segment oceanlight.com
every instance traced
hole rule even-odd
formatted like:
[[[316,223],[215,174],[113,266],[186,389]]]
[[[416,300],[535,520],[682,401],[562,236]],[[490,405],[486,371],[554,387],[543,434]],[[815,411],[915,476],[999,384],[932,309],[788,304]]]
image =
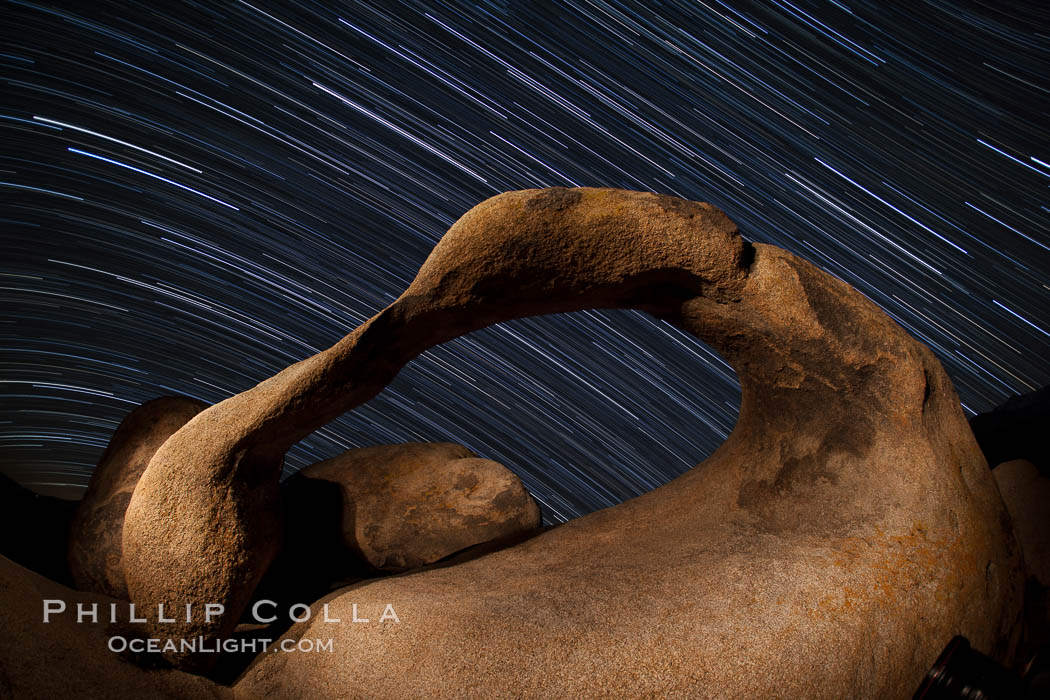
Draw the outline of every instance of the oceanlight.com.
[[[186,653],[259,653],[268,650],[288,653],[333,652],[334,648],[333,639],[282,639],[279,644],[270,649],[273,639],[263,638],[248,639],[244,638],[229,638],[221,640],[207,640],[202,637],[194,639],[164,640],[156,638],[128,638],[121,636],[112,636],[107,644],[110,651],[117,653],[128,651],[135,653],[165,653],[169,652]]]

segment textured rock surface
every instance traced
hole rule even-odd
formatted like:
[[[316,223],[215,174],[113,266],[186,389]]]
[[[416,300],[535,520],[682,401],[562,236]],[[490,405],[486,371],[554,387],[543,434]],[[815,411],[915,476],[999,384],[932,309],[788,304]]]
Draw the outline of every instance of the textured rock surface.
[[[355,556],[376,569],[395,572],[428,564],[471,546],[533,530],[540,525],[540,509],[514,474],[495,461],[480,459],[466,447],[449,443],[409,443],[354,449],[332,459],[305,468],[285,482],[287,512],[301,513],[297,521],[308,522],[306,515],[319,507],[315,489],[331,484],[339,487],[340,548],[327,553],[328,557]],[[289,540],[285,544],[291,550],[309,549],[311,543]],[[301,534],[306,538],[318,538],[317,528],[306,527]]]
[[[92,475],[88,488],[75,513],[69,533],[68,562],[77,588],[123,599],[128,598],[122,561],[122,535],[125,512],[138,481],[153,455],[165,441],[195,415],[208,407],[205,403],[185,397],[167,396],[148,401],[130,412],[117,428]]]
[[[449,229],[404,295],[338,344],[197,416],[157,451],[130,504],[123,539],[132,599],[146,603],[219,600],[238,611],[269,561],[265,534],[274,527],[267,515],[284,449],[309,431],[376,394],[403,364],[431,345],[495,322],[532,314],[610,307],[641,308],[680,326],[716,347],[736,369],[742,385],[742,411],[731,437],[703,464],[654,492],[550,530],[514,547],[461,564],[368,583],[331,598],[332,612],[350,618],[351,603],[376,616],[391,602],[402,622],[298,625],[289,634],[335,639],[336,654],[264,654],[235,688],[245,696],[296,697],[305,686],[317,697],[666,696],[701,697],[908,697],[950,636],[962,632],[980,650],[1001,656],[1011,651],[1022,601],[1020,560],[1002,501],[943,369],[933,356],[859,293],[784,250],[743,242],[732,223],[714,207],[664,196],[599,189],[508,192],[479,204]],[[224,635],[228,628],[195,622],[170,626],[169,634]]]
[[[75,591],[41,577],[0,556],[0,698],[59,698],[108,699],[177,698],[181,700],[232,698],[231,692],[202,678],[172,670],[144,670],[108,650],[107,641],[113,629],[106,622],[110,604],[118,603],[121,619],[127,619],[127,603],[100,595]],[[100,624],[92,624],[87,617],[81,625],[76,623],[76,606],[79,602],[87,606],[98,603]],[[61,600],[67,604],[67,612],[51,617],[46,625],[43,621],[43,600]]]

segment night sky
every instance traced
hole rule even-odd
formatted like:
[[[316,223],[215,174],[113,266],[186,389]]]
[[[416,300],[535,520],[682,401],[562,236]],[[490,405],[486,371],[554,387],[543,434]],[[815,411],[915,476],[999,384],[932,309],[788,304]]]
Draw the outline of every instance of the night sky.
[[[968,416],[1050,382],[1050,8],[1046,3],[830,2],[609,1],[433,3],[407,2],[6,2],[2,2],[0,198],[0,470],[36,490],[78,496],[118,422],[135,406],[158,395],[181,394],[215,403],[332,344],[399,296],[446,229],[471,206],[502,191],[547,186],[605,186],[660,192],[713,203],[731,216],[747,239],[782,246],[854,285],[935,352],[953,380]],[[697,339],[641,313],[600,311],[517,320],[436,347],[409,365],[379,397],[312,435],[288,453],[286,474],[356,446],[413,441],[456,441],[513,469],[539,501],[548,522],[561,521],[650,490],[695,465],[723,441],[736,420],[740,393],[733,370]]]

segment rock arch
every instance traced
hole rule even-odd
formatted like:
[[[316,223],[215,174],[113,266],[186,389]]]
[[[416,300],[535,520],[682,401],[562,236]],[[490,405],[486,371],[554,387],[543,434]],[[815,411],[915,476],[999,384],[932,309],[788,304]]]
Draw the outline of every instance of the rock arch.
[[[848,689],[885,698],[911,690],[950,634],[962,631],[984,650],[1011,637],[1020,609],[1019,554],[1003,521],[1004,508],[947,376],[933,355],[852,288],[780,248],[745,243],[726,216],[710,205],[647,193],[589,188],[507,192],[477,205],[448,230],[402,297],[332,347],[199,414],[156,451],[128,506],[122,543],[131,600],[148,606],[198,604],[199,616],[155,629],[161,636],[225,638],[276,550],[280,524],[273,518],[282,454],[293,442],[379,392],[407,362],[430,346],[502,320],[592,308],[636,308],[673,322],[719,350],[739,374],[743,399],[737,425],[727,441],[698,468],[637,499],[585,516],[516,547],[461,565],[356,588],[354,602],[406,600],[396,630],[340,626],[340,661],[304,654],[261,659],[239,684],[250,693],[283,695],[309,680],[354,695],[353,687],[373,689],[366,695],[452,695],[474,673],[487,694],[586,695],[605,693],[761,694],[763,688],[810,697],[841,696]],[[224,602],[228,612],[216,625],[203,622],[204,602]],[[185,668],[203,668],[207,657],[174,654],[171,659]],[[747,676],[746,668],[778,671]],[[828,660],[829,644],[843,657]]]

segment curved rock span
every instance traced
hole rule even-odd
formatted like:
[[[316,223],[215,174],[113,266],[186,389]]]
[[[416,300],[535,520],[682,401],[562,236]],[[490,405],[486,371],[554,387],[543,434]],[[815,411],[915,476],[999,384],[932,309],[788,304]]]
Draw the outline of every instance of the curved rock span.
[[[158,635],[226,637],[275,551],[277,483],[283,453],[293,442],[378,393],[405,363],[433,345],[496,322],[531,315],[595,308],[638,308],[679,326],[718,349],[737,371],[743,389],[740,416],[731,436],[709,459],[670,483],[629,502],[577,519],[510,548],[464,563],[376,581],[325,598],[333,617],[394,605],[400,622],[332,625],[317,614],[289,635],[335,639],[333,654],[263,654],[238,682],[235,690],[248,696],[294,697],[306,686],[317,697],[663,696],[704,697],[907,697],[952,634],[966,634],[978,649],[1004,656],[1014,640],[1022,597],[1019,555],[1001,499],[944,371],[932,353],[846,284],[776,246],[746,244],[727,217],[712,206],[659,195],[606,189],[556,189],[508,192],[477,205],[448,230],[402,297],[332,347],[197,415],[158,450],[136,488],[124,523],[124,561],[131,600],[145,605],[225,602],[228,614],[211,626],[202,619],[157,626]],[[184,669],[204,666],[202,658],[172,656]]]

